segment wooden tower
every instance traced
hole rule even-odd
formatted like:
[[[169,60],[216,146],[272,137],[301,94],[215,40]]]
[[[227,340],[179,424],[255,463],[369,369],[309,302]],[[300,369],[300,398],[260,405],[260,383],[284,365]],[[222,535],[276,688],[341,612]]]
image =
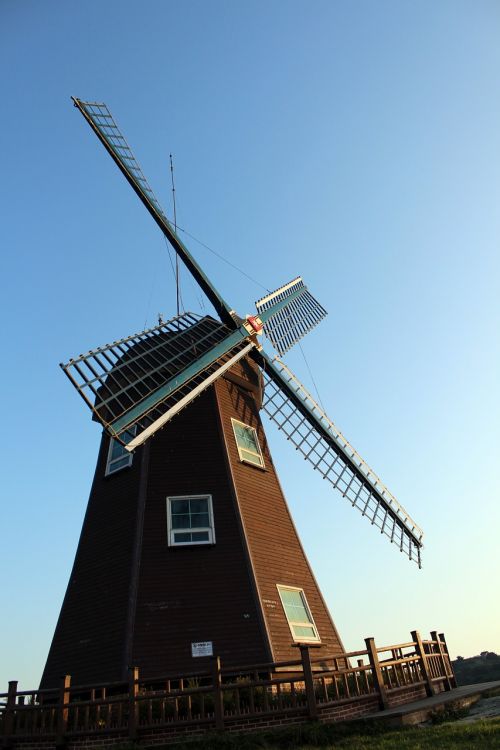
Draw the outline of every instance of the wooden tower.
[[[124,680],[129,666],[139,666],[144,677],[199,670],[211,655],[219,655],[226,667],[296,658],[295,644],[316,644],[320,654],[339,655],[343,648],[299,540],[272,462],[261,420],[263,410],[317,471],[375,526],[420,566],[421,530],[342,435],[280,359],[271,359],[263,350],[259,337],[263,331],[281,356],[327,314],[298,278],[257,302],[257,315],[240,318],[218,293],[170,225],[106,106],[73,100],[215,308],[220,320],[186,313],[156,327],[72,359],[61,366],[104,428],[92,489],[72,573],[42,679],[41,688],[57,686],[61,674],[71,674],[74,685]]]
[[[320,643],[323,651],[330,654],[342,652],[342,646],[298,538],[275,471],[259,414],[263,386],[256,367],[248,358],[239,363],[132,455],[111,458],[109,437],[103,433],[91,495],[72,574],[43,677],[42,686],[56,686],[61,673],[71,674],[75,685],[125,680],[128,665],[140,666],[141,673],[148,676],[195,671],[208,657],[197,657],[197,650],[217,653],[226,667],[297,658],[292,642],[305,641]],[[172,511],[193,499],[194,509],[208,509],[207,525],[177,531],[172,528]],[[281,599],[289,593],[301,592],[307,609],[303,624],[288,618]],[[241,426],[252,432],[248,453],[241,455]],[[204,538],[200,541],[183,540],[194,533]],[[252,436],[259,449],[253,453]]]

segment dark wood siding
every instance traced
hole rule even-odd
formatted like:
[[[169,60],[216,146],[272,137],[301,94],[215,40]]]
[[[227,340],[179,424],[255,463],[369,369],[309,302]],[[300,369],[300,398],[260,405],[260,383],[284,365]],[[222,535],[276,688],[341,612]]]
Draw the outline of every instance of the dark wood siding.
[[[135,453],[133,465],[108,477],[104,476],[109,438],[103,437],[90,498],[72,573],[42,680],[42,687],[56,686],[61,674],[72,674],[73,684],[97,683],[124,679],[127,666],[138,666],[145,677],[174,672],[188,672],[206,668],[208,658],[192,658],[191,643],[209,640],[226,667],[297,657],[276,584],[296,586],[304,589],[325,651],[339,654],[343,649],[300,544],[273,466],[259,414],[261,396],[259,371],[246,359],[186,408]],[[212,495],[216,544],[175,547],[168,546],[166,500],[167,496]],[[264,454],[265,470],[240,462],[230,417],[256,427]]]
[[[151,440],[150,466],[133,653],[134,663],[141,667],[144,674],[155,675],[171,671],[192,671],[206,665],[206,658],[191,658],[191,642],[212,641],[214,650],[226,666],[262,661],[267,658],[268,652],[255,598],[243,540],[234,503],[234,496],[227,469],[214,391],[211,387]],[[216,544],[169,548],[167,535],[166,496],[211,494],[213,502]]]
[[[41,682],[41,688],[56,686],[62,674],[71,674],[74,683],[79,684],[122,679],[129,590],[136,520],[138,489],[140,477],[141,450],[137,451],[131,466],[105,478],[109,438],[104,435],[102,439],[93,484],[71,575]]]

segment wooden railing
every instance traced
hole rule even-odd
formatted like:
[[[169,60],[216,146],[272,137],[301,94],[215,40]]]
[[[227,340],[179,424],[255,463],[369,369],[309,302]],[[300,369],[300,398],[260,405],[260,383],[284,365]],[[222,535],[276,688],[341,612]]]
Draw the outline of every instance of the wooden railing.
[[[270,717],[303,716],[304,720],[316,718],[327,708],[372,697],[382,710],[391,704],[391,697],[409,686],[422,686],[428,696],[438,690],[448,690],[456,686],[444,635],[433,632],[430,640],[423,641],[417,631],[413,631],[411,642],[377,648],[372,637],[365,640],[366,649],[333,657],[315,656],[315,649],[305,644],[298,644],[300,658],[286,662],[246,665],[225,669],[218,658],[212,658],[211,671],[149,679],[140,677],[138,668],[130,668],[128,682],[88,686],[73,686],[69,675],[62,678],[58,690],[17,691],[17,682],[10,682],[8,692],[0,695],[0,727],[4,747],[12,746],[18,739],[31,737],[50,738],[59,746],[72,737],[116,733],[134,740],[146,731],[190,726],[221,731],[243,719],[250,721]]]

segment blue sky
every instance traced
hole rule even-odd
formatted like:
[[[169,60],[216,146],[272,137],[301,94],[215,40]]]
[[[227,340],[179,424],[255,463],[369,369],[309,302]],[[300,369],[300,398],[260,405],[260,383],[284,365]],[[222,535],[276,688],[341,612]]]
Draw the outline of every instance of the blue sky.
[[[225,2],[1,0],[0,7],[0,72],[2,95],[2,293],[4,409],[1,533],[2,597],[0,687],[12,678],[31,688],[40,677],[71,568],[95,465],[99,431],[57,366],[60,361],[153,324],[160,310],[167,318],[175,313],[175,286],[161,235],[70,101],[70,95],[108,103],[167,212],[171,213],[168,155],[174,153],[179,224],[263,285],[254,284],[194,241],[188,245],[224,295],[243,314],[252,312],[254,300],[300,273],[330,314],[304,341],[303,350],[327,412],[426,532],[423,570],[417,570],[325,485],[270,427],[271,449],[304,546],[347,649],[361,648],[366,635],[381,643],[406,642],[412,629],[445,631],[452,654],[470,655],[485,649],[500,652],[498,436],[499,417],[500,159],[500,9],[497,2],[333,2]],[[181,288],[186,309],[203,312],[199,294],[184,273]],[[314,393],[308,369],[298,348],[286,361]]]

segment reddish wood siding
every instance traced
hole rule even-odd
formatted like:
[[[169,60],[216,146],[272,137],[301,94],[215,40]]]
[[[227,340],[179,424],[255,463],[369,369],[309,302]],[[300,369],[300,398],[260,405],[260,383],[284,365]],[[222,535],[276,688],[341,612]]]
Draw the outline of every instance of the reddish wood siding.
[[[256,580],[271,641],[274,658],[278,661],[296,657],[297,651],[291,646],[293,639],[277,589],[277,584],[295,586],[303,589],[321,638],[323,653],[343,653],[343,648],[311,570],[300,542],[276,474],[256,403],[252,394],[243,391],[227,379],[220,379],[216,384],[221,416],[240,509],[255,572]],[[240,461],[231,421],[232,417],[256,428],[265,462],[265,470]],[[248,370],[249,361],[238,366],[242,370]]]

